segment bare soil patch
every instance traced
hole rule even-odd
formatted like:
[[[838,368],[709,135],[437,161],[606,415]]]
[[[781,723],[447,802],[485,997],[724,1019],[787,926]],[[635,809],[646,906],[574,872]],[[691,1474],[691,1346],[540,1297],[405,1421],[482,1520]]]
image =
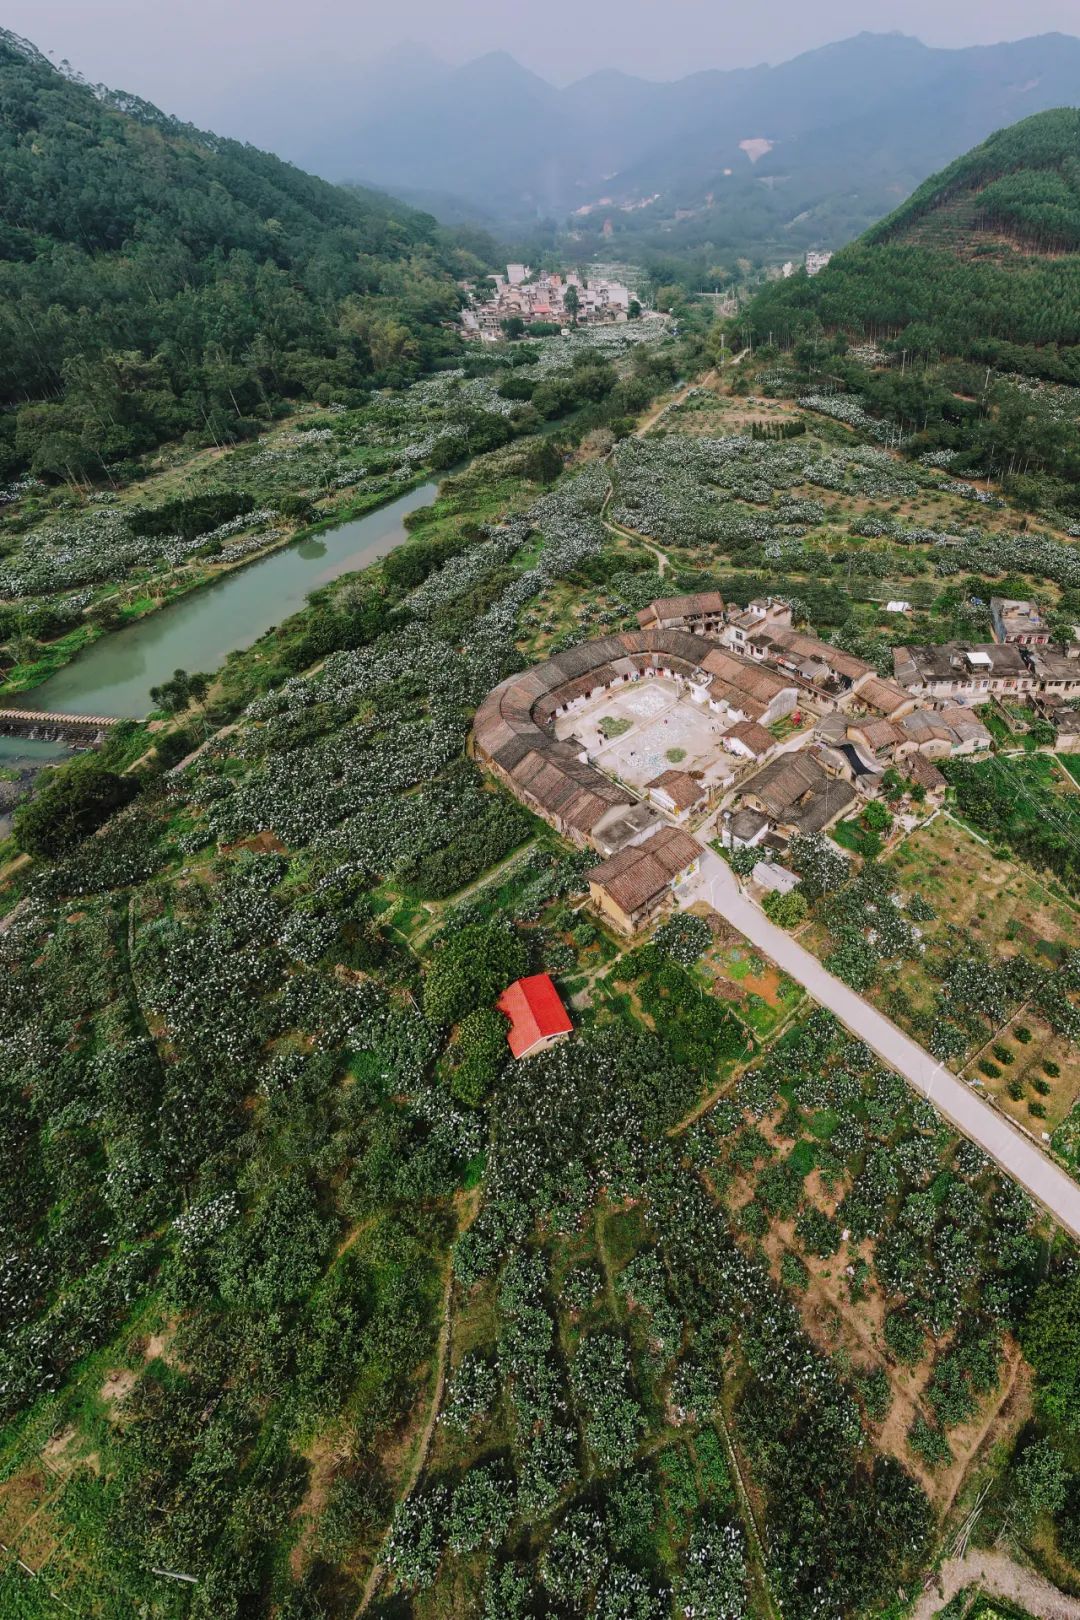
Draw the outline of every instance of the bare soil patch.
[[[68,1425],[51,1436],[43,1448],[42,1455],[49,1464],[54,1465],[60,1462],[71,1443],[75,1439],[77,1432],[75,1426]]]
[[[129,1369],[114,1369],[109,1371],[99,1392],[101,1399],[110,1406],[121,1404],[131,1392],[137,1380],[137,1374]]]
[[[241,850],[248,850],[254,853],[263,854],[271,853],[288,854],[287,847],[273,832],[264,829],[250,837],[222,847],[223,853],[231,853]]]
[[[1015,1604],[1038,1620],[1080,1620],[1080,1600],[1061,1593],[1044,1577],[999,1551],[974,1549],[962,1559],[950,1559],[944,1563],[932,1582],[928,1584],[912,1612],[910,1620],[932,1620],[953,1596],[971,1586]]]

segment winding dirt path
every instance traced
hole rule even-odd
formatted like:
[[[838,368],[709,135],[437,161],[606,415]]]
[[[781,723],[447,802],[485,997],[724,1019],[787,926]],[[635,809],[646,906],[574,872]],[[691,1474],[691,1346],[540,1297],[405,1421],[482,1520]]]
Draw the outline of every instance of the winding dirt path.
[[[447,1257],[447,1267],[442,1304],[441,1324],[437,1347],[437,1375],[427,1418],[406,1483],[397,1500],[399,1504],[409,1498],[418,1484],[425,1469],[443,1398],[449,1362],[452,1320],[452,1306],[454,1275],[452,1244]],[[354,1620],[361,1620],[377,1592],[386,1574],[386,1565],[382,1556],[389,1534],[389,1526],[380,1548],[380,1553],[370,1573],[360,1602],[354,1614]],[[479,1188],[455,1196],[458,1219],[455,1237],[460,1237],[476,1217],[480,1206]]]
[[[1036,1571],[1018,1563],[1006,1554],[989,1550],[972,1550],[962,1559],[946,1560],[932,1583],[924,1591],[911,1613],[910,1620],[932,1620],[952,1597],[969,1586],[980,1588],[988,1594],[1016,1604],[1038,1620],[1080,1620],[1080,1601],[1061,1592]]]
[[[435,1386],[426,1422],[406,1484],[398,1499],[398,1505],[410,1497],[420,1479],[426,1463],[444,1392],[449,1354],[453,1274],[452,1257],[448,1264],[442,1304],[442,1316],[437,1351],[438,1368]],[[372,1569],[353,1620],[359,1620],[365,1613],[376,1594],[386,1573],[386,1565],[382,1555],[389,1533],[389,1528],[380,1549],[380,1555]]]
[[[682,403],[691,391],[699,387],[706,387],[716,380],[717,372],[713,369],[701,377],[692,379],[674,396],[649,415],[646,419],[635,431],[634,437],[643,438],[662,418],[666,413]]]

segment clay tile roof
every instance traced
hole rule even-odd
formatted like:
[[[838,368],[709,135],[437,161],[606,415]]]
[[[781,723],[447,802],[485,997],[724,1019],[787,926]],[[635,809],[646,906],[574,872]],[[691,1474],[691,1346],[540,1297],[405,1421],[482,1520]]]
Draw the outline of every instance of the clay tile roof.
[[[871,719],[858,724],[857,729],[865,739],[868,746],[874,750],[901,742],[905,739],[905,732],[892,722],[886,719]]]
[[[713,648],[706,654],[701,666],[706,672],[716,676],[734,691],[740,692],[766,706],[790,684],[779,673],[717,648]]]
[[[665,791],[678,810],[690,809],[699,802],[707,793],[700,779],[688,771],[672,768],[661,773],[646,784],[648,789],[659,788]]]
[[[589,882],[603,889],[623,912],[630,915],[654,899],[669,887],[673,878],[700,857],[701,847],[694,839],[677,828],[665,827],[654,833],[644,843],[627,847],[587,874]]]
[[[908,779],[930,790],[944,788],[947,784],[943,775],[927,757],[920,753],[915,753],[903,761],[902,767]]]
[[[542,973],[514,981],[499,998],[495,1006],[510,1020],[511,1026],[507,1036],[508,1043],[515,1058],[521,1058],[542,1041],[571,1031],[573,1026],[552,980],[548,974]]]
[[[722,741],[733,739],[740,742],[759,758],[776,746],[776,738],[763,726],[753,720],[747,720],[738,723],[725,733]]]
[[[871,672],[871,666],[861,659],[818,639],[787,628],[778,628],[770,633],[769,638],[773,644],[800,658],[811,659],[824,665],[837,674],[847,679],[854,680]]]
[[[856,694],[856,702],[867,708],[876,710],[887,717],[895,713],[898,708],[912,700],[900,685],[888,680],[875,677],[861,685]]]
[[[857,797],[854,790],[846,781],[830,777],[811,752],[804,751],[797,754],[780,755],[743,784],[742,794],[759,798],[769,815],[781,825],[790,825],[805,833],[819,831]]]
[[[638,613],[638,621],[643,627],[655,625],[669,624],[675,621],[707,616],[714,617],[723,613],[725,604],[722,594],[716,591],[679,595],[654,600]]]

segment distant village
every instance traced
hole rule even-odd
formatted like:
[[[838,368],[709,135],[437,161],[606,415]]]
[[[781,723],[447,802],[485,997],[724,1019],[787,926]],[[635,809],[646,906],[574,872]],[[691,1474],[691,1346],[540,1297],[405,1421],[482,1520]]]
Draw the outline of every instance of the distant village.
[[[640,312],[640,304],[628,285],[602,276],[583,277],[575,273],[535,272],[523,263],[509,263],[504,274],[495,274],[487,282],[467,287],[469,302],[460,315],[464,337],[480,341],[496,342],[507,336],[507,323],[521,321],[526,329],[535,324],[561,328],[625,322]]]

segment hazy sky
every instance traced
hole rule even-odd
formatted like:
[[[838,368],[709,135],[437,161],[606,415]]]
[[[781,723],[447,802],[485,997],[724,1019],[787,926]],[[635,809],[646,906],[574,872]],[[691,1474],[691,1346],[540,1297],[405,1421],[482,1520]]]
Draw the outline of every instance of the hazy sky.
[[[92,80],[139,93],[176,115],[241,136],[263,92],[279,95],[290,74],[309,88],[323,77],[337,85],[402,40],[416,40],[455,63],[493,48],[507,50],[545,76],[561,83],[607,65],[655,78],[670,78],[700,68],[772,63],[864,29],[904,31],[940,47],[988,43],[1054,30],[1080,34],[1080,0],[870,0],[753,0],[594,0],[569,10],[507,0],[255,0],[5,0],[0,21],[59,60],[65,57]],[[269,102],[259,123],[249,137],[262,138],[273,117]]]

